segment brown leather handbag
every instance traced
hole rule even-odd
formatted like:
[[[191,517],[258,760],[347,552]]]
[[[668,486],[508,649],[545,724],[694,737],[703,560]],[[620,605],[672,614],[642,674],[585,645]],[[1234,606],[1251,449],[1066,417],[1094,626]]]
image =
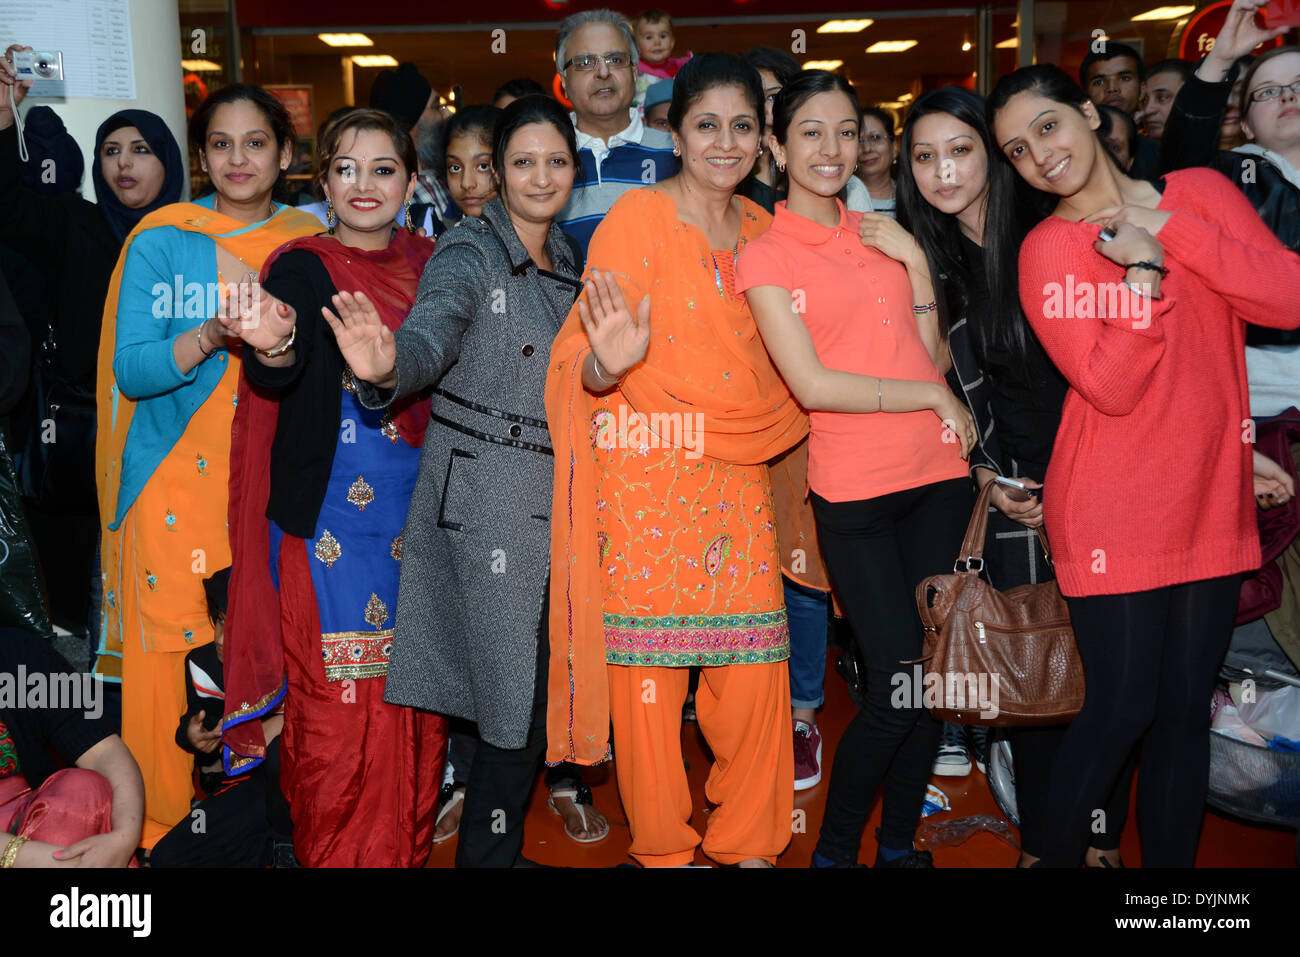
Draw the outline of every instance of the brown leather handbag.
[[[1066,603],[1055,581],[1022,585],[1000,592],[980,577],[993,483],[989,483],[980,494],[952,573],[928,577],[916,587],[917,607],[925,630],[923,658],[917,660],[908,682],[937,719],[957,723],[996,726],[1023,726],[1067,723],[1080,711],[1084,698],[1084,679]],[[1040,527],[1039,538],[1050,563],[1047,539]]]

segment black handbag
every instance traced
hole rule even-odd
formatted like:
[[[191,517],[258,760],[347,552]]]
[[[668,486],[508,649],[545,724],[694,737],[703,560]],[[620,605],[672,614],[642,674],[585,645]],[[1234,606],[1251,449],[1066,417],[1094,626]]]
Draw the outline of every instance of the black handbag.
[[[39,358],[33,367],[34,419],[29,421],[21,462],[19,482],[23,494],[43,510],[94,517],[98,512],[94,467],[97,410],[94,390],[61,374],[57,366],[57,344],[52,326],[48,326]]]

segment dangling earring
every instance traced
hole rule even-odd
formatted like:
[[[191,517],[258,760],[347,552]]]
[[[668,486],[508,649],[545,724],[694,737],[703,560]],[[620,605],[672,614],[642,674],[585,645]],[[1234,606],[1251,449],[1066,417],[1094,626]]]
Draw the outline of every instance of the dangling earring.
[[[329,235],[334,235],[337,220],[337,216],[331,200],[327,197],[326,221]]]
[[[784,163],[778,162],[776,164],[777,171],[780,173],[784,173],[786,168]]]
[[[416,230],[411,218],[411,200],[407,199],[405,206],[405,220],[404,224],[409,233],[414,234]]]
[[[673,155],[678,157],[680,156],[680,152],[679,148],[675,146],[673,149]]]

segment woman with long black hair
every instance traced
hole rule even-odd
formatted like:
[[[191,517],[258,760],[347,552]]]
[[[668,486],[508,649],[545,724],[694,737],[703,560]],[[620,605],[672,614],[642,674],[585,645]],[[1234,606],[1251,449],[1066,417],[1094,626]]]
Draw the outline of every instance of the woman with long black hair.
[[[1001,78],[987,108],[999,149],[1027,184],[1057,197],[1053,214],[1028,233],[1019,255],[1020,300],[1033,330],[1069,385],[1045,480],[1043,517],[1053,545],[1055,573],[1069,604],[1086,683],[1087,696],[1056,757],[1048,795],[1045,864],[1078,866],[1095,809],[1101,807],[1131,747],[1143,741],[1139,804],[1144,866],[1190,866],[1194,864],[1208,779],[1208,699],[1231,631],[1242,572],[1256,568],[1261,558],[1251,493],[1252,453],[1243,431],[1249,417],[1244,352],[1246,322],[1291,329],[1299,325],[1300,257],[1284,248],[1229,179],[1209,169],[1183,170],[1152,184],[1123,174],[1096,135],[1097,108],[1060,68],[1038,64]]]
[[[924,93],[912,107],[902,133],[898,185],[900,223],[914,234],[937,281],[936,298],[952,364],[948,382],[965,396],[980,426],[980,454],[972,456],[972,472],[981,490],[999,475],[1016,478],[1031,488],[1041,489],[1068,384],[1046,355],[1026,320],[1018,298],[1016,259],[1024,234],[1047,214],[1049,197],[1019,181],[1011,167],[998,159],[981,96],[959,87],[945,87]],[[1053,575],[1034,530],[1042,525],[1042,504],[1037,492],[1017,498],[1010,489],[995,484],[985,553],[989,579],[1000,589],[1050,580]],[[1029,865],[1043,854],[1048,777],[1064,728],[1036,727],[1011,732],[1023,865]],[[1131,763],[1106,802],[1103,826],[1091,839],[1087,861],[1098,866],[1116,866],[1129,795]],[[940,745],[960,749],[961,726],[949,725]]]

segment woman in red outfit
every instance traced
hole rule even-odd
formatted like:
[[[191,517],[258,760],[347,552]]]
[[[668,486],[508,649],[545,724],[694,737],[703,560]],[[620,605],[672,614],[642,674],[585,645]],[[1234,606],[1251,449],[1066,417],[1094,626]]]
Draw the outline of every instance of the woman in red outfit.
[[[1039,64],[1002,78],[988,102],[996,143],[1027,184],[1060,197],[1054,212],[1026,237],[1019,259],[1021,303],[1037,337],[1070,385],[1042,494],[1059,584],[1069,603],[1087,686],[1085,706],[1068,730],[1051,775],[1045,865],[1078,867],[1092,821],[1132,744],[1143,740],[1138,802],[1144,866],[1192,866],[1195,856],[1208,781],[1208,701],[1232,627],[1242,572],[1258,567],[1260,555],[1251,491],[1252,454],[1244,356],[1245,323],[1290,328],[1300,325],[1300,257],[1284,248],[1230,181],[1210,169],[1186,169],[1153,183],[1124,176],[1096,134],[1097,110],[1070,78],[1056,67]]]
[[[406,319],[433,242],[413,234],[409,209],[417,169],[413,145],[387,112],[358,109],[337,120],[322,136],[319,185],[328,202],[330,235],[294,239],[267,258],[253,304],[252,321],[222,320],[247,345],[231,447],[230,537],[233,560],[225,643],[227,711],[222,723],[225,767],[230,774],[256,766],[268,753],[260,718],[284,704],[280,782],[291,813],[295,856],[308,867],[422,867],[431,845],[446,737],[446,719],[430,712],[386,703],[383,696],[394,634],[404,526],[429,416],[429,400],[412,397],[380,412],[361,407],[354,378],[327,326],[327,317],[363,313],[395,331]],[[393,228],[394,218],[405,205],[407,228]]]

